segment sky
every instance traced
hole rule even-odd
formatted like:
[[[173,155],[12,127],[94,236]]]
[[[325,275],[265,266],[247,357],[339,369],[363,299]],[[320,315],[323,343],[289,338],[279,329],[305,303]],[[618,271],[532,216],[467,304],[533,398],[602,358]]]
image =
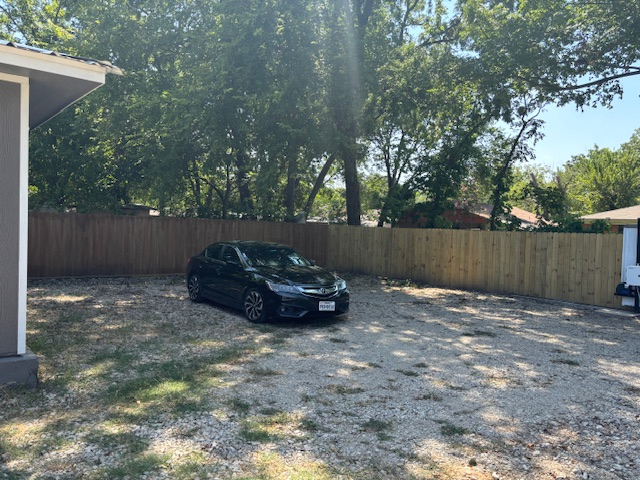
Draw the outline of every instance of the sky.
[[[602,107],[594,108],[587,108],[582,112],[576,110],[575,106],[569,105],[562,107],[550,107],[539,117],[545,121],[544,131],[545,137],[535,145],[536,158],[532,163],[547,166],[553,169],[561,167],[575,155],[585,154],[596,145],[601,148],[618,149],[622,143],[628,142],[635,130],[640,129],[640,76],[623,79],[622,85],[624,90],[623,99],[615,99],[611,109]]]

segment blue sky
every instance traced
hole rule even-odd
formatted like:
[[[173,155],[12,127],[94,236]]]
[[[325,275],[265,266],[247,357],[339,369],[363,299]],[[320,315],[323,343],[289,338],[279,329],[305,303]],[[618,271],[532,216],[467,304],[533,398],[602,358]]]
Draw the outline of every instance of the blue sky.
[[[563,165],[574,155],[585,154],[596,145],[601,148],[617,149],[621,144],[629,140],[636,129],[640,129],[640,77],[630,77],[623,81],[624,94],[622,99],[616,99],[611,109],[602,107],[585,109],[583,112],[577,111],[572,104],[561,108],[551,107],[539,117],[545,120],[544,132],[546,137],[535,145],[536,159],[533,163],[548,166],[554,169]]]

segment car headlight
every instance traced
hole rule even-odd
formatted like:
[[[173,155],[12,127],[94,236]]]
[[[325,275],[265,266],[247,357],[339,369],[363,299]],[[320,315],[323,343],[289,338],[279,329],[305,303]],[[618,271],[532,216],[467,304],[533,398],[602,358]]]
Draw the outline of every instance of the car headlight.
[[[279,293],[299,293],[299,290],[295,287],[290,285],[273,283],[274,282],[267,281],[266,284],[269,289],[274,292]]]
[[[346,281],[340,278],[338,278],[336,284],[339,291],[346,290],[347,288]]]

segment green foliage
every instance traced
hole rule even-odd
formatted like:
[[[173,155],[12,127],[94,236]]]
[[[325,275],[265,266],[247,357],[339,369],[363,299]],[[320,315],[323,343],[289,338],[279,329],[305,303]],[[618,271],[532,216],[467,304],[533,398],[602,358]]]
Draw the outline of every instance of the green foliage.
[[[320,218],[322,220],[335,223],[343,223],[346,218],[346,206],[343,188],[333,188],[325,185],[320,191],[316,202],[311,212],[311,216]]]
[[[481,58],[486,66],[487,79],[520,91],[538,92],[542,99],[563,103],[574,102],[579,106],[609,104],[614,97],[622,94],[618,79],[627,76],[640,74],[636,64],[640,59],[640,25],[637,21],[640,16],[640,4],[636,2],[599,2],[563,0],[507,1],[459,0],[462,47]]]
[[[365,177],[361,182],[362,188],[362,202],[364,210],[382,209],[388,190],[386,178],[380,174],[375,173]]]
[[[581,213],[593,213],[617,209],[635,205],[640,201],[640,149],[637,148],[639,133],[636,132],[629,143],[625,144],[618,150],[602,149],[595,147],[585,155],[576,156],[565,166],[566,174],[572,178],[568,188],[574,208]]]
[[[71,23],[67,17],[67,13],[64,3],[57,0],[5,0],[0,3],[0,38],[21,43],[26,43],[34,46],[47,48],[53,45],[66,45],[69,40],[73,38]]]
[[[381,210],[379,221],[395,224],[420,196],[428,206],[432,225],[447,226],[437,219],[454,202],[493,201],[497,212],[510,209],[514,184],[523,189],[514,168],[532,159],[531,147],[543,130],[534,113],[548,103],[605,104],[621,92],[616,78],[637,73],[640,7],[637,2],[581,2],[558,0],[519,2],[460,0],[448,11],[444,2],[298,0],[294,2],[244,0],[230,1],[86,0],[0,0],[0,37],[88,57],[110,60],[126,71],[123,77],[110,76],[105,86],[31,134],[30,205],[64,210],[73,207],[82,212],[117,212],[124,203],[142,203],[158,208],[163,215],[294,220],[299,212],[358,224],[360,208]],[[586,208],[637,201],[637,144],[613,153],[619,171],[594,167],[614,158],[597,149],[567,169],[567,175],[578,178],[564,195],[543,184],[516,201],[539,202],[539,216],[547,220],[567,214],[564,198]],[[361,181],[364,169],[379,176]]]

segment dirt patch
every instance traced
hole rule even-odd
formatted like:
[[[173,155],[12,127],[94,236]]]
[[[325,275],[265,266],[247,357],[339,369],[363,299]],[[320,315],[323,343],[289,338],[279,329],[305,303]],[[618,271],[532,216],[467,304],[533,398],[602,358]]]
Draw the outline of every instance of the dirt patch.
[[[36,390],[0,389],[0,478],[359,478],[472,479],[634,479],[640,469],[640,355],[640,322],[633,316],[612,315],[593,308],[531,299],[425,287],[363,276],[347,276],[352,298],[351,312],[345,317],[252,325],[238,312],[209,303],[193,304],[188,300],[183,278],[98,279],[30,282],[27,343],[41,360],[41,386]]]

